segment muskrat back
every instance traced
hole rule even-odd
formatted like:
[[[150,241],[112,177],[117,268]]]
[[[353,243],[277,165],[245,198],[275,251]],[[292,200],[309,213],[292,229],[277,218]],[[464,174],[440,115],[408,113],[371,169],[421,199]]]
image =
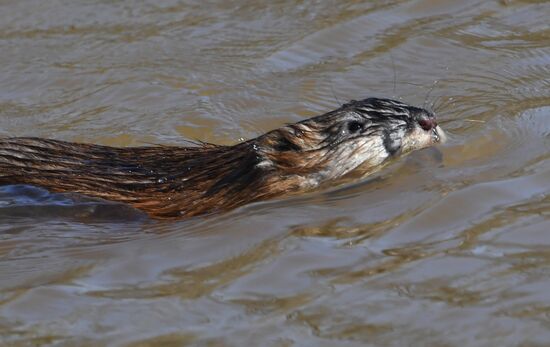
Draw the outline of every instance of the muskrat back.
[[[55,192],[73,192],[129,204],[146,212],[154,218],[181,218],[227,210],[252,202],[310,190],[324,183],[336,180],[353,171],[368,173],[375,171],[390,158],[442,142],[446,138],[431,112],[392,100],[371,98],[360,101],[353,101],[333,111],[270,131],[256,138],[230,146],[201,143],[194,147],[156,146],[120,148],[37,138],[0,138],[0,184],[28,184],[43,187]]]

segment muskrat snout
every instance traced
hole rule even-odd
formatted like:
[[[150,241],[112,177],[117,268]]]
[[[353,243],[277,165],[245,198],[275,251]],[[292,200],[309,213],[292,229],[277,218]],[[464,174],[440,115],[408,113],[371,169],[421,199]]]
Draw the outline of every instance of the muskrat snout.
[[[429,131],[437,127],[437,121],[433,118],[425,117],[423,117],[417,120],[417,121],[423,130],[428,131]]]
[[[438,125],[437,121],[435,117],[432,113],[423,112],[415,116],[416,121],[422,130],[428,132],[431,138],[433,144],[441,143],[445,142],[447,138],[445,132]]]

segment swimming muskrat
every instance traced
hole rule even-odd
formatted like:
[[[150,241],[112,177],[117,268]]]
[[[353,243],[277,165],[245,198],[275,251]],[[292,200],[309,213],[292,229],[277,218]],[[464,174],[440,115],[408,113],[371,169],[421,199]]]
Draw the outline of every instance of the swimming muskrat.
[[[155,218],[165,219],[187,217],[227,210],[252,202],[310,190],[322,184],[340,179],[353,171],[366,175],[381,167],[389,158],[433,145],[446,139],[432,112],[388,99],[369,98],[361,101],[352,101],[333,111],[270,131],[256,138],[230,146],[202,143],[194,147],[158,146],[121,148],[37,138],[0,138],[0,184],[28,184],[43,187],[55,192],[73,192],[129,204]]]

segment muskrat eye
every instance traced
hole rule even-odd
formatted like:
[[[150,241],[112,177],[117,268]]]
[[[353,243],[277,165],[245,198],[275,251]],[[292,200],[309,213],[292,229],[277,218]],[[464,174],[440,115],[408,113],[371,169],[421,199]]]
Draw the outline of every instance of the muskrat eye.
[[[355,133],[363,129],[363,125],[361,122],[357,121],[351,121],[347,123],[348,131],[351,133]]]

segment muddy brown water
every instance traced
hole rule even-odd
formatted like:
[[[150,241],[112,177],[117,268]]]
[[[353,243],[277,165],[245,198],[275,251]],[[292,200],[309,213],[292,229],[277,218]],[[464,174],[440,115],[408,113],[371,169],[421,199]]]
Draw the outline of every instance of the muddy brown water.
[[[0,186],[0,341],[2,346],[550,346],[550,3],[542,1],[138,1],[0,0],[0,136],[39,136],[120,146],[154,143],[183,144],[187,138],[227,144],[253,137],[275,127],[336,108],[340,102],[372,96],[390,97],[434,108],[451,138],[447,145],[399,159],[371,179],[299,197],[250,205],[223,215],[170,223],[151,220],[124,206],[22,186]]]

